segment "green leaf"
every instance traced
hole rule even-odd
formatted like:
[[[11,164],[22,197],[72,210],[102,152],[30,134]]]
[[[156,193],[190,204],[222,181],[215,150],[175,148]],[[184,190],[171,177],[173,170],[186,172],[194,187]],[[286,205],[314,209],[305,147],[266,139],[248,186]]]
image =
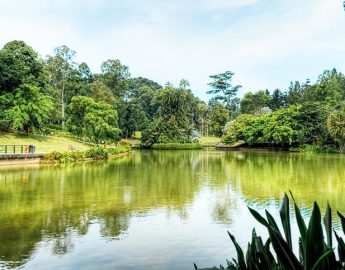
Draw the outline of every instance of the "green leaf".
[[[307,234],[305,249],[306,258],[305,263],[305,269],[310,270],[324,253],[324,238],[321,223],[321,215],[320,210],[318,204],[314,202],[312,213],[308,227]]]
[[[338,235],[334,230],[334,233],[338,243],[338,255],[341,263],[345,263],[345,244],[342,238],[338,236]]]
[[[238,244],[234,236],[229,232],[228,233],[228,234],[230,237],[235,246],[237,252],[238,262],[239,270],[245,270],[247,269],[244,257],[244,254],[241,248]]]
[[[325,229],[326,231],[327,243],[329,248],[332,248],[332,222],[331,209],[328,203],[325,215],[323,220],[324,220]]]
[[[345,234],[345,218],[338,210],[337,213],[341,221],[343,231]]]
[[[284,196],[282,205],[280,210],[280,214],[281,220],[285,235],[285,237],[289,247],[292,249],[291,230],[290,220],[289,207],[289,199],[286,194]]]
[[[249,207],[248,208],[249,210],[255,219],[260,223],[266,227],[270,226],[269,225],[269,223],[255,210]]]
[[[328,256],[329,256],[333,253],[333,249],[329,249],[331,250],[327,250],[315,263],[311,269],[311,270],[315,270],[318,269],[318,268],[321,264],[322,263],[326,260]]]
[[[303,247],[303,252],[302,254],[304,259],[305,257],[305,249],[307,232],[307,228],[303,218],[300,211],[299,207],[298,207],[291,191],[290,192],[291,196],[294,202],[295,213],[296,217],[297,224],[300,232],[301,240],[301,244]]]
[[[267,211],[265,211],[268,222],[272,229],[274,229],[276,232],[277,233],[282,237],[282,235],[277,224],[274,219],[272,215],[266,210]]]

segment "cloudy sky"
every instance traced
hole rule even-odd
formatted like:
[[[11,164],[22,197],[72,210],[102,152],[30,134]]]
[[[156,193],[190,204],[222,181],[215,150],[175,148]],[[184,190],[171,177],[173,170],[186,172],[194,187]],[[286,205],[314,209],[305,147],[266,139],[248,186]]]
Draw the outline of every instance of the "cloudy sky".
[[[234,82],[243,86],[240,95],[248,91],[279,88],[286,89],[292,80],[303,80],[310,78],[313,82],[323,70],[335,67],[345,73],[345,13],[342,0],[108,0],[0,0],[0,47],[14,39],[23,40],[32,47],[42,56],[52,53],[53,48],[60,45],[66,45],[77,52],[77,60],[88,63],[93,72],[98,72],[102,62],[108,59],[120,59],[122,63],[129,66],[132,76],[143,76],[164,84],[169,81],[177,85],[181,78],[188,78],[194,93],[206,101],[209,97],[205,93],[208,89],[209,75],[231,70],[236,73]]]

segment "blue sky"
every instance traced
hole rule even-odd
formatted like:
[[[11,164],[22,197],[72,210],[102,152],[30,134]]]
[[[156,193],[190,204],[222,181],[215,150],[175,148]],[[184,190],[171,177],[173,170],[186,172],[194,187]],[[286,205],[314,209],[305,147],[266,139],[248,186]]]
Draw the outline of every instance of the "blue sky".
[[[310,78],[313,82],[324,69],[336,68],[345,74],[345,12],[341,0],[174,0],[27,0],[0,0],[0,46],[14,39],[24,40],[42,56],[52,53],[53,48],[60,45],[66,45],[77,51],[77,61],[88,63],[93,72],[98,72],[102,62],[108,59],[120,59],[122,63],[129,66],[132,76],[143,76],[163,84],[168,81],[176,85],[181,78],[188,78],[195,94],[205,100],[210,97],[204,93],[208,90],[209,75],[231,70],[236,73],[233,83],[243,85],[240,96],[245,92],[266,89],[272,90],[276,88],[286,89],[291,81]]]

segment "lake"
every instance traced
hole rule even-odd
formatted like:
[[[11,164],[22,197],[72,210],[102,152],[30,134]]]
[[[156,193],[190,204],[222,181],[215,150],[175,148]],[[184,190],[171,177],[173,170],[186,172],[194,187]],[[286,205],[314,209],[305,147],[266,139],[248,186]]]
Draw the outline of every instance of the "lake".
[[[239,243],[244,247],[250,239],[252,227],[256,228],[258,234],[267,235],[264,228],[251,217],[247,205],[261,212],[267,208],[275,217],[279,216],[280,202],[285,192],[292,191],[305,217],[309,217],[313,200],[319,201],[323,215],[327,202],[335,209],[345,213],[345,156],[270,152],[224,152],[212,150],[198,151],[136,151],[125,157],[111,161],[66,165],[34,165],[22,167],[0,167],[0,269],[169,269],[193,269],[193,261],[201,268],[222,264],[235,255],[235,250],[227,234],[227,230],[234,234]],[[297,230],[293,217],[293,229]],[[335,229],[340,225],[336,221]]]

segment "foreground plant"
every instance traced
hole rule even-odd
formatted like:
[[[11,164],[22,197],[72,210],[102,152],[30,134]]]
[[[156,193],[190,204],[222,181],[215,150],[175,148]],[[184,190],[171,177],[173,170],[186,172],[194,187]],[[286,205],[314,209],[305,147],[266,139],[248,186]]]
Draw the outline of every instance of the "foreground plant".
[[[228,233],[236,249],[237,254],[237,258],[227,262],[227,266],[218,268],[215,267],[203,269],[221,269],[234,270],[238,269],[243,270],[262,269],[277,270],[275,269],[299,270],[345,269],[345,242],[336,232],[332,230],[332,218],[330,205],[328,205],[323,220],[326,237],[325,241],[323,232],[320,208],[316,202],[314,204],[308,227],[306,225],[299,208],[291,194],[294,204],[296,219],[299,231],[299,256],[297,257],[294,252],[292,246],[290,215],[289,210],[290,208],[288,196],[285,194],[280,211],[280,218],[283,229],[283,234],[279,229],[274,217],[266,210],[266,218],[262,217],[258,212],[251,208],[249,210],[256,220],[267,228],[270,237],[264,243],[262,239],[253,229],[251,242],[249,243],[245,254],[232,234]],[[345,218],[341,213],[337,212],[341,222],[343,231],[345,234]],[[332,243],[333,232],[338,245],[336,256]],[[196,265],[194,263],[195,269],[198,269]]]

